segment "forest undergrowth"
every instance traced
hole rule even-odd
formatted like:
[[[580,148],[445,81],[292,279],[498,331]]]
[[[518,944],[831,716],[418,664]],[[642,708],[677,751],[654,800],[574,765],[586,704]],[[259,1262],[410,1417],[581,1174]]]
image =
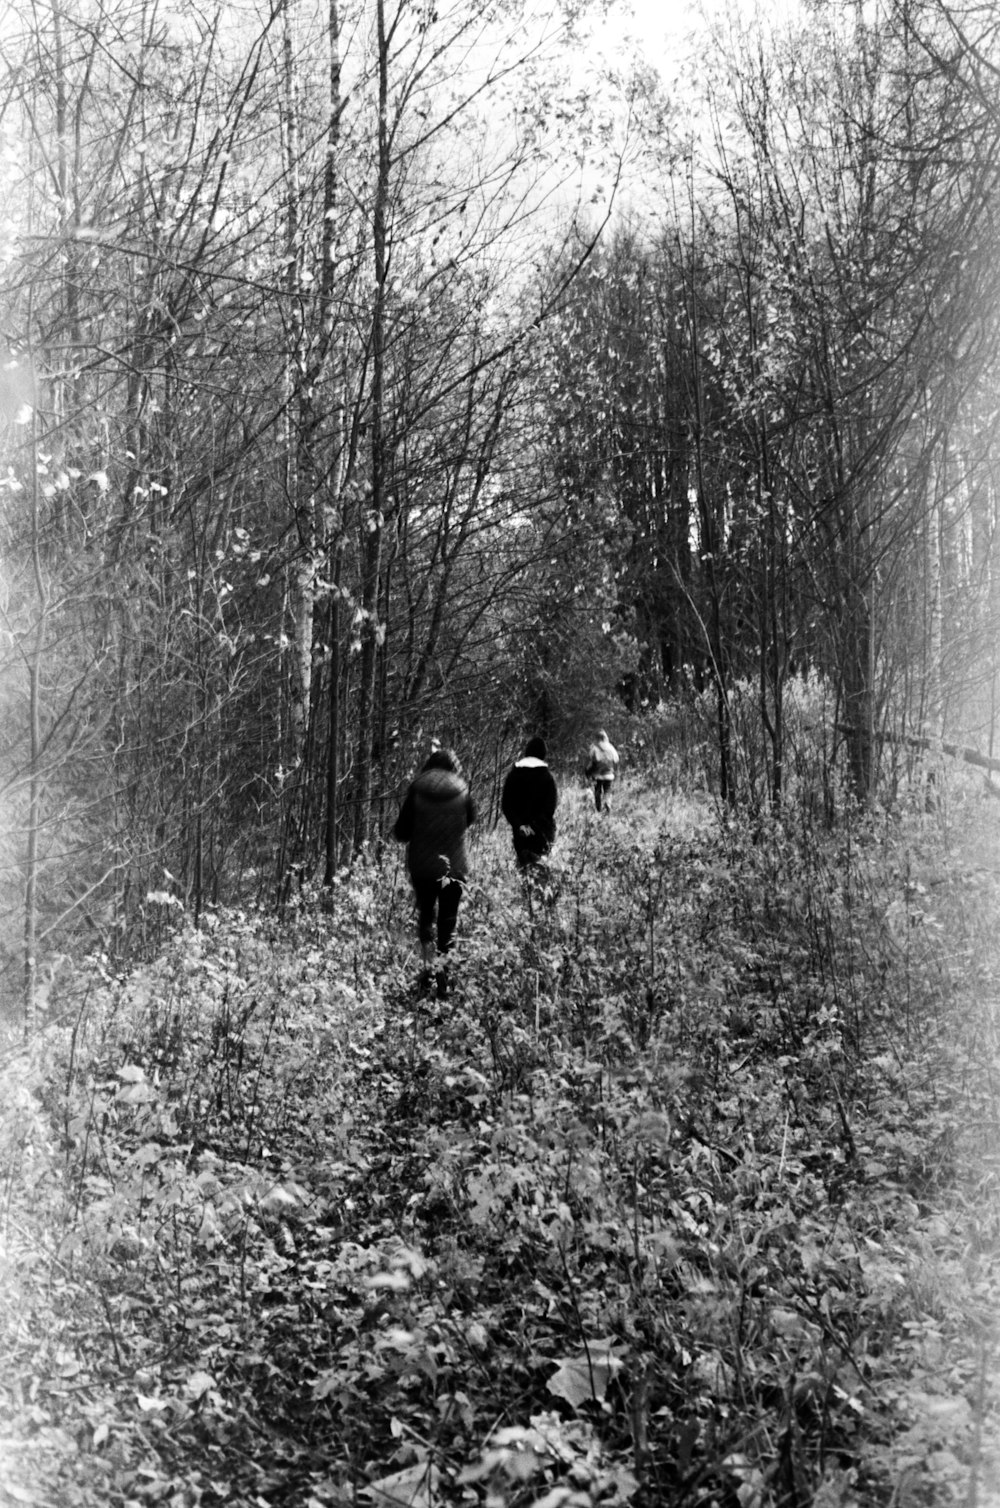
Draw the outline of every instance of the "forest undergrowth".
[[[0,1503],[53,1508],[483,1504],[489,1508],[677,1505],[681,1508],[916,1508],[1000,1503],[997,1329],[1000,820],[974,790],[951,792],[943,809],[820,834],[794,816],[755,827],[657,789],[653,779],[626,784],[612,813],[596,816],[582,790],[567,791],[553,861],[525,886],[500,831],[479,834],[449,1000],[418,1000],[410,894],[395,850],[342,878],[330,905],[307,895],[286,917],[222,913],[195,930],[181,916],[159,957],[121,978],[93,962],[50,1026],[4,1053],[0,1089],[0,1338]]]

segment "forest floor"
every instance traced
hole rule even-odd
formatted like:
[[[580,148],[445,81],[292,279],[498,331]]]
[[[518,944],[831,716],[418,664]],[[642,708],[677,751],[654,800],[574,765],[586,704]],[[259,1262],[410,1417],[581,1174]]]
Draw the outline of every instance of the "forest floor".
[[[391,1505],[682,1508],[997,1508],[1000,1503],[1000,813],[969,787],[936,813],[821,835],[805,820],[748,828],[650,777],[626,781],[610,814],[597,818],[581,789],[567,791],[553,863],[525,887],[501,831],[480,834],[448,1001],[419,999],[409,892],[397,852],[345,876],[330,904],[308,896],[284,919],[225,912],[197,931],[180,919],[158,958],[118,979],[91,965],[62,1016],[0,1064],[0,1504],[40,1508]]]

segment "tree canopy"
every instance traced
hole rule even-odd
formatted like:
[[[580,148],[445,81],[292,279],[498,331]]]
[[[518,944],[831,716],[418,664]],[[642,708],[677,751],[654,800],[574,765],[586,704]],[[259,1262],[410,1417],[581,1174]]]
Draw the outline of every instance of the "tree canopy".
[[[811,782],[828,821],[893,778],[907,740],[948,738],[992,757],[996,690],[996,124],[995,28],[988,13],[908,3],[849,9],[817,4],[770,27],[720,26],[686,98],[645,65],[605,78],[572,47],[587,11],[541,17],[521,3],[222,6],[184,16],[150,1],[45,0],[4,28],[3,158],[4,696],[8,820],[5,954],[32,997],[39,947],[86,935],[114,954],[141,939],[143,897],[165,883],[198,917],[207,905],[331,880],[380,836],[402,783],[433,736],[455,743],[487,782],[529,730],[545,734],[562,760],[578,756],[582,721],[617,721],[625,741],[648,709],[692,698],[710,702],[719,794],[728,805],[780,806],[793,779]],[[806,685],[819,713],[807,735],[786,713]]]

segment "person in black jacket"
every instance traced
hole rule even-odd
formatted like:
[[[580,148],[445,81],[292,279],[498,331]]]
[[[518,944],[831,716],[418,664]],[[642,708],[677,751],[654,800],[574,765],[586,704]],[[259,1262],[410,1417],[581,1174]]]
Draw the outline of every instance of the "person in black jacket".
[[[536,863],[549,851],[556,833],[555,813],[558,802],[558,792],[555,780],[546,762],[547,750],[543,739],[535,736],[526,743],[523,756],[514,763],[505,780],[501,800],[501,812],[511,826],[514,847],[519,865],[524,868]]]
[[[422,958],[421,989],[430,986],[436,952],[443,957],[451,950],[464,883],[468,877],[467,830],[476,820],[476,808],[455,756],[450,750],[437,749],[429,757],[408,789],[393,830],[393,837],[407,843],[407,863],[416,902]],[[437,997],[447,997],[449,981],[447,966],[444,962],[437,972]]]

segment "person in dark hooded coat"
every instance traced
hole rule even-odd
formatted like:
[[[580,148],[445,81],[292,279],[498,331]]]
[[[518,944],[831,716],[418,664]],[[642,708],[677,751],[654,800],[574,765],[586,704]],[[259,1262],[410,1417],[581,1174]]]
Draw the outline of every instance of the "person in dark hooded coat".
[[[558,792],[555,780],[547,763],[547,750],[543,738],[533,737],[526,744],[522,757],[517,760],[508,773],[501,795],[501,812],[511,826],[514,847],[519,865],[524,868],[536,863],[550,850],[556,834],[555,814],[558,802]]]
[[[466,840],[467,829],[476,821],[476,808],[455,756],[450,750],[434,750],[408,789],[393,830],[393,837],[407,844],[407,863],[416,902],[422,958],[421,988],[430,986],[436,954],[444,959],[452,947],[459,907],[469,868]],[[445,961],[437,970],[437,997],[447,997],[449,980]]]

